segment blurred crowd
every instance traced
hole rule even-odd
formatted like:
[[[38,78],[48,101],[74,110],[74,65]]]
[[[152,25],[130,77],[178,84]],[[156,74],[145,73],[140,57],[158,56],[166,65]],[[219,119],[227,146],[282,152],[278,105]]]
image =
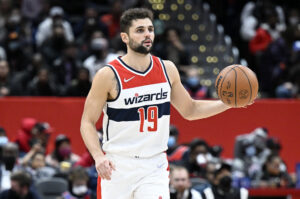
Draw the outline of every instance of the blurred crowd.
[[[299,96],[299,83],[300,72],[299,61],[300,55],[299,51],[300,21],[299,2],[295,1],[288,1],[278,0],[272,1],[268,0],[236,1],[223,1],[220,4],[219,1],[211,0],[211,7],[218,17],[218,22],[224,25],[225,32],[230,35],[234,43],[240,50],[241,57],[246,59],[249,67],[255,71],[258,77],[260,85],[261,97],[294,98]]]
[[[296,181],[295,174],[289,174],[286,166],[280,155],[281,145],[278,139],[269,135],[268,128],[259,127],[246,134],[238,135],[235,140],[234,151],[234,156],[231,160],[222,158],[223,146],[215,145],[210,145],[204,140],[200,138],[196,138],[186,145],[179,145],[177,142],[179,133],[175,126],[171,126],[170,131],[169,148],[167,152],[171,168],[170,182],[171,190],[171,195],[174,198],[186,198],[182,195],[189,193],[189,195],[200,195],[204,198],[211,198],[211,194],[216,198],[248,198],[248,193],[247,189],[252,188],[290,188],[295,187]]]
[[[248,198],[248,188],[291,188],[296,187],[296,175],[288,173],[287,166],[280,156],[281,146],[280,142],[276,137],[272,137],[266,128],[259,127],[248,133],[239,135],[235,139],[233,158],[228,159],[222,157],[222,145],[211,145],[203,139],[197,137],[187,144],[179,144],[180,131],[171,124],[167,152],[170,170],[170,193],[171,199],[184,199],[189,198],[193,199],[210,198],[211,194],[216,198],[229,198],[233,199]],[[93,159],[87,151],[82,154],[75,154],[72,150],[71,138],[63,134],[58,134],[53,143],[48,142],[55,130],[46,122],[39,121],[34,118],[23,118],[15,138],[9,141],[4,128],[0,128],[0,175],[0,199],[17,199],[21,198],[32,199],[44,199],[48,197],[64,199],[80,199],[95,198],[97,189],[97,172],[95,168]],[[102,130],[98,131],[100,143],[102,140]],[[54,145],[53,151],[48,151],[49,145]]]
[[[124,10],[131,7],[149,6],[149,2],[145,0],[130,0],[125,3],[121,0],[110,0],[100,1],[94,0],[72,1],[72,7],[67,0],[60,1],[52,0],[25,0],[21,1],[11,0],[0,0],[0,96],[86,96],[90,88],[92,79],[96,72],[108,62],[125,53],[126,47],[121,41],[120,36],[119,17]],[[261,0],[242,2],[229,0],[219,3],[212,0],[208,0],[212,11],[216,13],[218,22],[224,25],[225,33],[231,35],[234,45],[238,46],[242,58],[246,59],[250,68],[254,70],[258,76],[260,84],[261,97],[295,98],[299,97],[300,55],[300,28],[299,23],[300,17],[299,10],[288,3],[276,2],[268,0]],[[178,66],[184,85],[190,94],[197,99],[213,97],[205,85],[200,84],[199,69],[190,63],[191,58],[189,52],[181,38],[182,31],[175,27],[170,27],[159,19],[156,13],[154,23],[155,27],[156,41],[153,50],[153,54],[165,59],[171,60]],[[239,19],[238,23],[230,23]]]

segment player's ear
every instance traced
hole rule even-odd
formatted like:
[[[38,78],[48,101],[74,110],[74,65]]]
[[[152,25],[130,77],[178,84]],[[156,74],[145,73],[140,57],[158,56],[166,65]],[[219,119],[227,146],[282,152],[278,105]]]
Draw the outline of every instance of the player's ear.
[[[129,42],[129,38],[127,33],[125,32],[121,32],[120,35],[123,42],[127,44]]]

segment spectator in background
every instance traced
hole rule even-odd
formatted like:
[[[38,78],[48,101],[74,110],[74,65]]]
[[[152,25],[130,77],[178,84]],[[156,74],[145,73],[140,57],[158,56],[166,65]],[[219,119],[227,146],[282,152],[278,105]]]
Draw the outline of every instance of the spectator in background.
[[[46,163],[50,166],[54,167],[55,168],[60,168],[60,164],[63,162],[68,162],[72,164],[73,164],[79,160],[79,156],[73,153],[72,152],[70,139],[65,135],[61,134],[57,136],[55,140],[55,147],[54,151],[50,154],[46,156]]]
[[[90,45],[91,51],[91,56],[88,57],[83,63],[83,67],[87,68],[89,70],[90,76],[90,80],[92,81],[94,76],[98,70],[102,68],[104,65],[117,58],[118,56],[119,55],[109,52],[109,44],[107,39],[103,38],[96,38],[91,41],[91,47]]]
[[[38,182],[39,180],[46,179],[53,177],[55,175],[56,171],[55,169],[46,165],[46,163],[45,158],[46,158],[44,153],[40,152],[37,146],[38,145],[35,145],[32,150],[28,153],[26,155],[21,161],[21,163],[24,169],[30,173],[33,179],[34,183]]]
[[[168,141],[168,151],[167,149],[168,161],[171,162],[177,161],[181,160],[184,153],[185,152],[189,149],[188,148],[187,146],[183,146],[178,144],[178,140],[179,132],[175,125],[170,125],[170,135]]]
[[[68,177],[69,183],[69,190],[63,193],[62,196],[63,199],[96,199],[96,196],[92,194],[91,190],[88,188],[88,184],[89,178],[87,171],[83,168],[79,166],[71,169],[71,170]]]
[[[68,87],[67,89],[66,96],[81,97],[86,97],[90,89],[91,85],[90,77],[88,69],[82,67],[78,69],[78,74],[76,79],[74,79]]]
[[[18,169],[18,158],[19,152],[18,147],[15,143],[9,142],[2,146],[2,157],[0,174],[0,190],[7,189],[9,189],[11,185],[10,184],[10,176],[12,172]]]
[[[120,18],[123,11],[122,6],[122,1],[120,0],[114,0],[111,6],[111,10],[110,12],[106,14],[101,16],[101,21],[108,27],[109,39],[114,39],[120,31]]]
[[[259,50],[267,49],[266,48],[272,39],[271,35],[265,32],[264,28],[259,28],[262,23],[266,22],[266,12],[272,10],[275,16],[278,20],[276,23],[276,27],[271,29],[275,29],[282,33],[286,29],[284,12],[281,6],[277,5],[273,5],[272,1],[268,0],[260,1],[262,0],[257,0],[255,1],[250,1],[246,3],[241,13],[241,18],[240,16],[241,24],[240,32],[241,38],[241,47],[240,49],[242,56],[246,58],[249,64],[249,67],[256,72],[260,79],[258,72],[259,67],[256,59],[254,55],[250,53],[249,48],[249,43],[252,39],[252,53],[254,49]],[[256,39],[253,38],[256,36]]]
[[[261,168],[267,157],[270,153],[270,150],[266,147],[266,143],[268,135],[268,129],[260,127],[255,129],[255,130],[248,134],[240,135],[236,137],[234,149],[234,158],[235,158],[233,166],[233,173],[235,177],[239,176],[240,177],[244,177],[246,176],[251,178],[256,175],[256,174]]]
[[[269,137],[266,142],[266,147],[270,150],[270,154],[276,155],[280,155],[279,154],[282,148],[281,144],[278,138],[274,137]]]
[[[277,155],[271,154],[267,159],[265,163],[262,168],[261,174],[256,176],[258,177],[253,181],[252,185],[253,187],[266,188],[277,188],[281,187],[285,188],[294,187],[294,183],[291,178],[287,172],[285,167],[279,155]]]
[[[193,99],[202,99],[209,98],[209,91],[207,87],[201,85],[200,82],[199,69],[195,66],[191,66],[193,67],[189,67],[186,72],[187,74],[187,76],[183,84],[186,89]]]
[[[47,67],[41,54],[40,53],[36,53],[32,55],[31,61],[26,70],[20,72],[15,74],[12,82],[11,95],[16,96],[21,96],[28,95],[27,90],[28,85],[30,81],[32,81],[33,78],[37,76],[40,69],[43,68],[47,68]]]
[[[9,69],[8,62],[4,60],[0,61],[0,97],[1,97],[5,96],[10,95],[11,85],[11,78],[9,73]]]
[[[181,35],[179,29],[178,29],[174,27],[170,27],[165,30],[162,41],[156,44],[155,48],[155,52],[160,55],[161,59],[171,60],[175,65],[179,67],[179,69],[183,66],[188,65],[190,64],[189,59],[189,54],[181,40]]]
[[[90,6],[85,9],[85,15],[83,19],[75,26],[74,31],[78,41],[83,44],[90,41],[92,35],[94,31],[101,31],[104,35],[106,38],[108,35],[108,29],[106,25],[101,22],[97,11],[95,7]]]
[[[32,51],[32,47],[28,41],[27,40],[28,35],[22,23],[22,17],[19,9],[13,9],[6,23],[6,34],[3,43],[3,45],[5,49],[7,57],[7,61],[9,62],[10,68],[11,73],[12,73],[24,70],[27,66],[29,61],[28,57],[30,57]]]
[[[297,93],[297,87],[291,82],[283,82],[283,83],[277,86],[275,90],[275,97],[278,98],[284,99],[285,98],[292,98],[296,97]]]
[[[41,68],[38,73],[36,77],[30,82],[27,89],[28,89],[28,94],[32,96],[57,96],[59,92],[55,89],[57,89],[54,83],[50,80],[50,76],[49,71],[47,68]]]
[[[11,184],[11,188],[7,190],[4,190],[0,195],[0,199],[40,199],[40,198],[34,191],[30,189],[32,182],[32,180],[29,174],[23,171],[17,171],[13,173],[12,174],[10,178]]]
[[[52,71],[55,77],[57,84],[64,90],[66,86],[70,84],[72,80],[76,78],[78,73],[78,69],[80,68],[82,64],[80,59],[78,57],[78,49],[76,44],[72,42],[73,43],[67,43],[64,48],[63,53],[63,55],[55,60],[54,61]]]
[[[33,21],[38,20],[38,19],[43,9],[45,3],[44,0],[22,0],[21,8],[22,14],[22,16],[31,21]]]
[[[17,137],[15,141],[19,147],[20,153],[25,153],[29,152],[31,147],[30,145],[30,141],[32,137],[31,131],[33,127],[37,124],[38,121],[34,118],[23,118],[21,122],[21,127],[18,131],[17,133]]]
[[[94,30],[96,31],[92,32],[89,40],[83,43],[79,42],[77,43],[80,43],[80,47],[79,52],[80,50],[80,55],[79,55],[81,60],[83,60],[83,62],[92,54],[91,43],[94,39],[100,38],[104,38],[104,36],[103,32],[99,30]]]
[[[215,172],[214,175],[214,180],[212,186],[207,188],[203,190],[202,195],[205,198],[224,199],[224,198],[237,199],[247,199],[248,197],[248,191],[244,188],[236,188],[232,187],[232,185],[231,166],[223,162]]]
[[[281,31],[275,28],[278,22],[278,18],[274,9],[270,9],[265,11],[266,16],[265,23],[262,23],[258,29],[255,36],[250,42],[250,50],[254,55],[256,60],[257,72],[261,90],[262,93],[270,97],[275,96],[275,89],[278,84],[283,80],[284,75],[286,71],[287,55],[287,47],[284,40],[281,36]]]
[[[208,144],[204,140],[196,138],[192,140],[189,146],[189,150],[184,153],[182,158],[180,161],[174,162],[176,165],[180,165],[183,166],[188,169],[190,177],[204,177],[205,171],[205,164],[209,161],[211,156],[208,152],[209,148]]]
[[[184,167],[178,167],[174,166],[176,167],[171,167],[170,174],[170,199],[202,199],[202,198],[199,192],[198,192],[192,188],[191,187],[191,183],[189,178],[189,174],[186,168]]]
[[[56,7],[52,7],[49,13],[49,17],[48,17],[43,21],[41,23],[38,28],[36,35],[36,38],[37,46],[41,46],[43,43],[45,41],[51,37],[53,35],[52,26],[60,25],[62,26],[64,31],[64,35],[67,41],[70,42],[74,41],[74,37],[72,29],[70,23],[63,18],[64,14],[64,10],[61,7],[55,6]]]
[[[217,164],[213,162],[209,162],[206,164],[205,171],[205,178],[211,187],[214,184],[215,174],[217,167],[218,164]]]
[[[33,118],[24,118],[21,124],[21,128],[18,133],[18,138],[17,136],[16,143],[19,145],[20,149],[20,156],[22,157],[27,153],[32,150],[34,149],[32,149],[36,144],[40,152],[46,152],[48,141],[48,139],[50,135],[53,131],[52,127],[46,122],[37,122],[37,120]]]
[[[62,25],[60,24],[54,24],[51,26],[52,30],[52,35],[44,41],[42,45],[39,48],[39,50],[42,54],[46,61],[47,65],[52,66],[53,64],[56,59],[61,57],[66,45],[68,42],[65,35],[65,31]]]
[[[256,0],[258,1],[251,1],[245,4],[245,5],[241,13],[241,27],[240,31],[242,39],[249,41],[255,36],[256,29],[264,20],[266,10],[267,11],[271,9],[275,11],[274,15],[278,18],[278,22],[276,24],[276,29],[281,32],[283,32],[286,28],[284,12],[281,6],[277,5],[273,5],[272,1],[268,0],[266,1],[262,1]]]
[[[267,129],[263,127],[258,127],[248,134],[245,134],[237,136],[235,140],[234,155],[235,158],[243,159],[246,156],[251,156],[252,154],[256,154],[256,149],[261,149],[265,148],[266,142],[268,135],[268,129]]]

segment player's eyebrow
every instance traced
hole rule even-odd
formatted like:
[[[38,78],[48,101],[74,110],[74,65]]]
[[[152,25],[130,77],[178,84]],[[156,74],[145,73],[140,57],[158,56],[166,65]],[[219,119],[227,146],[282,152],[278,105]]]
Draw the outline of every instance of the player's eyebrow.
[[[136,28],[136,29],[145,28],[145,26],[139,26],[137,27]],[[155,26],[152,25],[148,26],[148,28],[155,28],[153,27]]]

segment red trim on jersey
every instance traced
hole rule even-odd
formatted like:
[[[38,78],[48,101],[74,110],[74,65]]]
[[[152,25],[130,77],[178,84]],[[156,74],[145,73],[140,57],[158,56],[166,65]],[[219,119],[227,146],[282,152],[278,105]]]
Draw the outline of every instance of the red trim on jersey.
[[[168,81],[165,76],[163,69],[161,65],[158,57],[152,56],[153,63],[153,67],[152,68],[145,76],[134,73],[121,64],[117,59],[109,63],[109,65],[112,65],[116,70],[120,78],[120,81],[122,85],[122,89],[127,89],[137,87],[144,86],[152,84],[163,83]]]
[[[102,198],[101,194],[102,196],[101,192],[102,194],[101,189],[101,180],[100,176],[98,176],[97,189],[97,199],[102,199]]]

